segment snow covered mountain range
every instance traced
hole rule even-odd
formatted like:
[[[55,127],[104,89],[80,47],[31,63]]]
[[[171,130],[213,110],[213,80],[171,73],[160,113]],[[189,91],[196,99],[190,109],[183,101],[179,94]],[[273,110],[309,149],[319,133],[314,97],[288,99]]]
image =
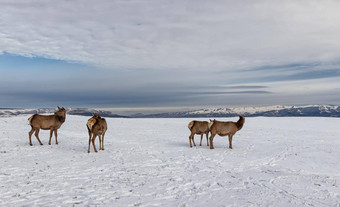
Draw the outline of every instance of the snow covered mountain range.
[[[4,109],[0,108],[0,117],[6,117],[15,116],[23,114],[28,114],[26,115],[39,113],[40,114],[52,114],[57,110],[54,108],[50,108],[30,109],[16,109],[6,108]],[[94,113],[97,113],[105,117],[115,117],[120,118],[125,117],[127,116],[121,116],[113,113],[109,111],[100,110],[84,108],[67,108],[67,114],[76,115],[90,116]]]
[[[239,115],[244,115],[250,117],[260,116],[275,117],[301,116],[311,116],[334,117],[340,117],[340,106],[326,105],[291,106],[286,106],[276,105],[278,106],[256,107],[245,107],[223,108],[209,108],[198,110],[189,111],[183,112],[178,112],[162,113],[158,114],[142,115],[138,117],[142,117],[169,118],[194,117],[233,117]]]
[[[97,113],[105,117],[130,118],[179,118],[212,117],[233,117],[239,114],[244,115],[248,117],[263,116],[272,117],[283,117],[308,116],[331,117],[340,117],[340,106],[328,105],[318,105],[296,106],[289,106],[275,105],[277,106],[255,107],[242,107],[208,108],[197,110],[178,112],[157,113],[151,114],[144,114],[140,113],[133,115],[128,116],[124,116],[118,115],[108,110],[100,110],[84,108],[67,108],[67,113],[73,115],[77,115],[90,116],[94,113]],[[38,113],[42,114],[47,113],[51,113],[55,112],[55,108],[29,109],[0,109],[0,117],[5,117],[14,116],[22,114],[33,114]]]

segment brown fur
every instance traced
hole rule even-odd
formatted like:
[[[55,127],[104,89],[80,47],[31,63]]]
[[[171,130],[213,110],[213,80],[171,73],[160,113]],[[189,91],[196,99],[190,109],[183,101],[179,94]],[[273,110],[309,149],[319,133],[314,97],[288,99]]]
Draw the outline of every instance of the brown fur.
[[[210,120],[210,122],[209,124],[211,133],[210,140],[210,149],[214,149],[213,142],[213,140],[216,134],[217,134],[220,136],[228,136],[229,140],[229,148],[232,149],[232,139],[236,132],[242,129],[243,126],[245,122],[245,117],[243,116],[239,116],[239,120],[236,122],[223,122],[215,120]]]
[[[98,119],[102,118],[96,113],[92,115],[94,116],[92,117],[88,120],[87,125],[88,129],[92,130],[93,125],[96,123],[97,119]]]
[[[201,135],[201,139],[200,146],[202,146],[202,143],[203,135],[206,134],[207,142],[207,146],[209,146],[208,140],[209,128],[208,124],[210,124],[206,121],[191,121],[188,125],[188,127],[191,132],[189,139],[190,147],[192,147],[192,145],[191,140],[193,143],[195,147],[196,145],[194,141],[194,135],[196,134]]]
[[[93,117],[88,120],[87,125],[89,136],[89,140],[88,153],[90,153],[90,148],[91,142],[92,140],[93,147],[95,152],[98,152],[95,146],[95,140],[98,135],[99,138],[100,150],[104,150],[104,136],[107,129],[107,124],[105,119],[100,117],[98,114],[94,114]]]
[[[28,118],[30,124],[32,128],[30,132],[29,133],[29,144],[32,146],[31,136],[35,130],[35,135],[40,145],[43,145],[39,138],[39,133],[40,129],[45,130],[50,130],[49,146],[50,144],[51,146],[51,140],[53,132],[54,132],[56,141],[56,144],[58,144],[57,137],[57,131],[65,121],[66,117],[66,112],[65,108],[61,107],[63,108],[58,107],[58,111],[53,114],[55,115],[43,115],[35,114]]]

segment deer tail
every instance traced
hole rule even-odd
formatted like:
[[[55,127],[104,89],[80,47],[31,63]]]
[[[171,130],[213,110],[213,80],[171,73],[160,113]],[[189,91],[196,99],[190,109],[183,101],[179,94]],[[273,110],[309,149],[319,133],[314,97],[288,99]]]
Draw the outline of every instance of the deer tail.
[[[29,123],[31,126],[32,121],[36,114],[32,115],[32,116],[28,118]]]
[[[92,128],[94,124],[95,123],[90,122],[89,121],[86,125],[89,130],[92,130]]]
[[[209,124],[208,122],[208,126],[210,130],[211,128],[214,123],[212,120]]]
[[[191,130],[194,125],[194,121],[191,121],[188,125],[189,130]]]

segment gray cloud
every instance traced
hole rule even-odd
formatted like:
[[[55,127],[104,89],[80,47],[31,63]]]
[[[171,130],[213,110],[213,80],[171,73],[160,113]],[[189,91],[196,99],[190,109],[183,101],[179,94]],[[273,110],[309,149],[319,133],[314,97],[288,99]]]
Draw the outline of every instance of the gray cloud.
[[[269,81],[271,82],[276,81],[295,80],[301,80],[318,79],[334,77],[336,77],[340,76],[340,69],[323,69],[325,70],[312,71],[308,71],[300,72],[292,74],[282,75],[272,76],[266,77],[259,79],[262,81]]]
[[[266,91],[262,91],[250,90],[252,91],[246,90],[248,91],[231,91],[215,92],[217,91],[209,92],[195,92],[189,93],[187,94],[200,95],[222,95],[239,94],[267,94],[271,92]]]
[[[261,67],[250,68],[244,71],[282,71],[282,70],[286,71],[303,70],[317,67],[318,66],[322,65],[321,63],[305,62],[303,63],[293,63],[281,65],[267,65],[259,66]]]
[[[215,90],[217,88],[232,89],[263,89],[268,88],[267,86],[251,85],[237,85],[235,86],[214,86]]]

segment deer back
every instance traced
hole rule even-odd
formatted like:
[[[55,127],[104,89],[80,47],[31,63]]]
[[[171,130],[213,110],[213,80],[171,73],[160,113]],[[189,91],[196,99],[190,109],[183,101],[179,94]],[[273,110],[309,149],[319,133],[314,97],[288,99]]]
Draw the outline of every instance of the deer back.
[[[95,124],[92,127],[92,132],[93,132],[97,134],[102,134],[106,132],[107,128],[107,124],[105,119],[103,118],[99,118],[101,119],[97,119]]]
[[[221,135],[225,136],[229,134],[235,134],[238,130],[236,123],[232,122],[225,122],[215,121],[212,125],[210,129],[212,133]]]
[[[57,115],[42,115],[36,114],[32,116],[31,116],[29,120],[30,121],[30,125],[35,128],[47,129],[51,129],[52,128],[57,129],[61,126],[65,119],[64,120],[59,118]]]
[[[206,121],[192,121],[191,123],[190,121],[188,128],[189,126],[190,131],[195,133],[198,134],[209,132],[209,123]],[[190,127],[191,125],[191,129]]]

